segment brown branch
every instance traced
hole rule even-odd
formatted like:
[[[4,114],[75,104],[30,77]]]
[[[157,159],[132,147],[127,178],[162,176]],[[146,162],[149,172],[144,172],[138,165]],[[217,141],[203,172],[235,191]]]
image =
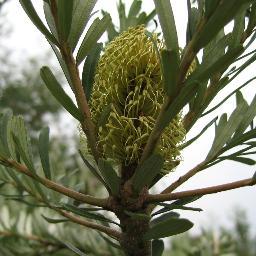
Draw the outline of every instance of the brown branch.
[[[113,238],[117,240],[119,240],[121,233],[118,231],[114,229],[101,225],[91,222],[84,220],[69,213],[68,212],[57,209],[54,210],[56,210],[63,216],[67,218],[71,221],[77,224],[93,229],[104,233]]]
[[[46,187],[69,197],[81,202],[96,206],[102,207],[103,208],[107,208],[108,199],[103,199],[97,198],[87,195],[81,193],[73,190],[69,188],[65,187],[46,178],[41,177],[31,172],[26,166],[19,163],[11,159],[6,159],[5,161],[5,165],[9,167],[13,168],[18,171],[18,172],[30,177],[37,181]]]
[[[180,199],[193,196],[200,196],[231,190],[243,187],[256,185],[256,180],[251,178],[250,179],[246,179],[234,182],[209,187],[179,192],[166,194],[148,195],[146,202],[151,203],[161,202],[166,201]]]
[[[161,192],[161,194],[165,194],[170,193],[173,191],[185,182],[196,174],[200,171],[201,171],[204,166],[205,166],[206,162],[204,160],[203,162],[199,164],[182,176],[178,178],[178,179],[165,189]]]

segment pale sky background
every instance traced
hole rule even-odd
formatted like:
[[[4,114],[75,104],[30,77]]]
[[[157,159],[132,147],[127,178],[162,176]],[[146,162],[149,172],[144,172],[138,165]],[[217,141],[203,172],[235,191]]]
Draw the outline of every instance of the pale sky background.
[[[195,212],[182,212],[182,216],[190,218],[195,224],[193,231],[198,231],[199,227],[210,226],[217,229],[221,225],[230,226],[232,223],[231,219],[234,213],[234,209],[239,207],[246,210],[251,224],[253,224],[251,232],[256,233],[256,210],[255,197],[256,187],[248,187],[235,190],[206,196],[190,205],[201,208],[205,211],[199,213]],[[30,57],[44,56],[44,53],[50,49],[46,41],[29,20],[20,6],[18,0],[12,0],[10,4],[6,5],[5,11],[7,15],[6,22],[12,29],[11,37],[5,40],[6,44],[12,51],[11,57],[13,61],[22,63],[25,65]],[[251,177],[256,169],[255,167],[248,166],[233,162],[227,161],[204,171],[197,175],[179,189],[192,189],[225,183]],[[215,129],[211,128],[192,146],[183,152],[183,157],[185,160],[174,173],[169,174],[159,186],[159,190],[161,190],[204,159],[211,145]],[[172,2],[177,28],[179,32],[179,41],[181,47],[185,45],[186,24],[187,20],[186,7],[186,0],[181,0],[177,1],[173,0]],[[230,113],[235,106],[234,99],[227,102],[220,110],[208,116],[193,129],[187,137],[189,138],[198,133],[203,126],[218,114],[225,112]],[[103,9],[109,11],[115,21],[117,21],[116,0],[99,0],[95,9]],[[237,87],[255,74],[256,62],[241,76],[235,81],[234,86]],[[255,93],[255,85],[254,82],[243,91],[245,96],[250,102]],[[153,9],[153,0],[143,0],[143,8],[149,12]],[[41,16],[42,14],[42,0],[35,0],[34,3]],[[73,122],[73,118],[67,117],[68,122]],[[130,0],[125,1],[129,7]],[[42,67],[46,63],[41,63]],[[256,44],[251,47],[254,49]]]

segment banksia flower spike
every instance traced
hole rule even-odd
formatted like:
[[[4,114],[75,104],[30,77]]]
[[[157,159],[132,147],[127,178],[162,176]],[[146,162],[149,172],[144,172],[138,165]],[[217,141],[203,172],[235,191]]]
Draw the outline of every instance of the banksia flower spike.
[[[99,61],[95,77],[95,81],[90,102],[92,117],[97,124],[101,118],[102,114],[108,110],[108,114],[103,124],[100,124],[98,131],[98,147],[105,157],[127,165],[138,162],[154,125],[164,99],[164,95],[160,60],[155,46],[151,39],[147,37],[143,26],[138,26],[123,33],[107,45],[104,53]],[[180,151],[178,147],[181,141],[183,141],[185,136],[185,131],[182,125],[181,116],[177,115],[165,130],[161,137],[156,151],[163,155],[165,159],[165,168],[169,170],[173,169],[180,161]],[[158,40],[158,47],[160,51],[164,44]]]

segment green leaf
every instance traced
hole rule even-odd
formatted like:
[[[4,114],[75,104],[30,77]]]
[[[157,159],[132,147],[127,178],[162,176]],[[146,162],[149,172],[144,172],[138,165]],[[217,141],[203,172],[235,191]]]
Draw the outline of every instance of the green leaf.
[[[50,28],[50,30],[54,37],[57,39],[59,38],[58,35],[58,34],[54,18],[53,17],[51,10],[51,8],[48,2],[44,2],[44,4],[43,5],[45,18],[49,28]],[[54,44],[49,40],[48,40],[51,44],[55,46],[55,44]]]
[[[63,219],[65,218],[61,219],[55,219],[47,217],[42,214],[41,215],[47,222],[56,224],[59,223],[70,221],[67,219]]]
[[[39,137],[39,153],[41,160],[43,170],[46,178],[51,179],[51,173],[49,157],[49,127],[45,127],[41,129]]]
[[[52,94],[65,109],[75,118],[80,121],[83,120],[83,117],[80,111],[75,105],[71,99],[65,92],[61,86],[58,82],[55,77],[51,71],[48,67],[42,67],[40,71],[41,76],[48,89],[49,89]]]
[[[228,121],[227,121],[226,117],[227,118],[225,114],[223,114],[216,129],[215,138],[211,149],[208,154],[206,158],[208,160],[214,157],[219,154],[219,152],[222,148],[231,138],[231,137],[236,130],[239,126],[243,118],[243,113],[244,113],[247,106],[246,107],[247,102],[246,104],[242,99],[242,95],[241,93],[237,93],[238,101],[237,107],[236,108],[231,115]]]
[[[97,220],[103,222],[111,223],[114,224],[119,225],[119,224],[105,217],[101,214],[97,213],[93,213],[86,210],[82,208],[79,208],[75,206],[68,204],[64,204],[63,206],[65,210],[72,212],[80,216],[82,216],[86,218]]]
[[[31,1],[32,0],[19,0],[20,3],[22,7],[30,19],[33,23],[39,30],[40,32],[46,36],[46,38],[56,45],[58,45],[58,43],[56,39],[55,38],[45,26],[38,15]]]
[[[58,48],[53,44],[49,41],[48,41],[51,47],[54,52],[61,67],[68,82],[72,90],[73,90],[72,82],[70,76],[67,66],[61,55],[61,54]]]
[[[199,81],[195,80],[193,81],[187,81],[184,86],[181,90],[178,96],[176,97],[168,108],[166,112],[164,113],[163,118],[159,127],[160,130],[164,129],[169,123],[181,110],[184,106],[190,102],[190,101],[194,96],[200,88],[200,84]]]
[[[172,218],[171,216],[171,218],[160,223],[152,227],[147,231],[143,237],[146,240],[157,239],[171,236],[179,234],[184,232],[192,228],[193,227],[193,223],[186,219],[178,218]]]
[[[71,251],[80,256],[87,256],[87,255],[70,243],[68,242],[63,242],[64,245],[67,245],[65,246],[71,250]]]
[[[255,165],[256,161],[252,159],[244,157],[240,157],[236,156],[237,157],[224,157],[222,158],[226,159],[242,163],[248,165]]]
[[[188,17],[187,34],[187,43],[191,40],[196,31],[200,16],[199,10],[196,8],[190,8],[192,9],[188,9],[188,13],[189,19]]]
[[[110,104],[106,106],[105,106],[102,111],[98,120],[97,126],[100,127],[104,126],[107,122],[111,112],[112,106],[111,108],[111,104]]]
[[[200,132],[199,134],[194,137],[183,144],[181,145],[181,149],[183,149],[188,146],[190,145],[200,137],[201,137],[208,128],[217,121],[218,117],[216,117],[210,121]]]
[[[208,0],[206,1],[205,2],[205,16],[209,18],[215,11],[220,1],[221,0]]]
[[[153,240],[152,243],[152,255],[155,256],[162,256],[164,251],[164,244],[163,240]]]
[[[96,178],[106,187],[107,187],[107,185],[96,169],[90,164],[84,156],[81,150],[79,150],[79,153],[83,161],[87,167]]]
[[[74,1],[58,0],[57,0],[58,6],[58,22],[60,37],[62,40],[66,41],[69,35],[71,27],[72,21],[72,17],[73,5]]]
[[[136,17],[139,13],[141,9],[142,1],[140,0],[134,0],[132,3],[129,11],[127,20],[129,21]]]
[[[182,206],[193,202],[203,197],[201,196],[189,196],[191,197],[182,198],[184,199],[179,199],[172,203],[171,205],[176,206]]]
[[[11,154],[10,149],[9,151],[8,140],[8,133],[10,133],[8,130],[8,124],[10,121],[12,117],[12,113],[11,111],[7,111],[7,112],[1,115],[0,122],[0,132],[1,150],[1,155],[4,157],[9,157]]]
[[[236,136],[243,133],[249,126],[250,124],[254,119],[256,115],[256,95],[255,95],[251,103],[248,107],[247,111],[244,113],[242,114],[244,115],[243,119],[240,124],[236,131],[235,135],[233,136]]]
[[[197,51],[202,48],[209,43],[224,26],[235,17],[235,16],[241,9],[246,4],[248,5],[253,0],[229,0],[227,1],[221,1],[216,9],[214,13],[209,19],[206,24],[203,28],[195,44],[196,51]]]
[[[163,214],[160,216],[155,218],[150,222],[150,226],[152,227],[158,224],[171,218],[179,218],[180,216],[180,214],[176,212],[172,211],[169,212],[164,214]],[[153,214],[155,215],[154,216],[160,213],[157,212]],[[162,212],[158,211],[161,213],[162,213]],[[162,211],[164,212],[166,211]]]
[[[119,24],[120,22],[119,27],[120,27],[119,31],[122,32],[126,30],[127,28],[127,20],[125,10],[125,6],[123,2],[121,1],[123,0],[119,0],[118,6],[117,6],[119,17]]]
[[[109,25],[111,21],[111,19],[110,15],[106,14],[101,20],[99,18],[95,19],[86,34],[78,51],[76,59],[78,64],[79,65],[89,53],[93,47],[95,45],[102,35],[106,30]]]
[[[167,49],[170,50],[176,51],[178,56],[179,50],[178,38],[177,34],[175,22],[171,4],[169,0],[164,0],[158,1],[160,0],[154,0],[154,2],[156,9],[163,33],[163,35]]]
[[[102,43],[97,43],[92,49],[88,55],[86,59],[83,67],[82,78],[82,82],[84,90],[86,95],[87,101],[91,100],[90,99],[91,92],[93,87],[95,71],[97,66],[101,51],[102,51],[103,45]]]
[[[232,38],[230,44],[230,49],[235,47],[239,45],[241,42],[242,37],[244,32],[245,26],[245,18],[247,7],[248,6],[244,6],[236,15],[234,21],[234,25],[232,33]]]
[[[124,213],[129,216],[132,218],[130,219],[139,220],[149,220],[151,217],[148,215],[144,213],[135,212],[127,211],[125,209]]]
[[[103,159],[99,159],[98,165],[99,167],[99,169],[105,181],[112,193],[112,194],[117,196],[119,194],[120,184],[120,179],[113,168],[110,163]]]
[[[253,30],[256,25],[256,3],[253,3],[251,7],[250,15],[249,16],[249,20],[247,28],[247,30],[249,33],[253,31]]]
[[[68,40],[70,47],[74,50],[83,32],[85,27],[89,20],[92,11],[97,1],[98,0],[86,0],[88,1],[80,0],[75,0],[74,3],[73,13],[73,17],[72,21],[71,28]]]
[[[164,161],[163,157],[159,154],[152,154],[151,156],[144,161],[141,165],[136,168],[135,173],[132,179],[133,181],[133,186],[136,191],[139,192],[143,187],[148,186],[151,184],[156,175],[160,173],[163,166]]]
[[[34,173],[36,173],[36,171],[32,161],[28,155],[26,154],[25,150],[22,145],[18,137],[13,133],[12,136],[13,134],[13,139],[15,143],[17,150],[19,153],[22,159],[29,170],[30,171]]]
[[[193,80],[192,79],[200,81],[206,81],[210,79],[213,75],[219,73],[217,72],[222,72],[226,70],[235,59],[242,53],[244,49],[242,45],[240,45],[235,48],[230,50],[224,55],[218,59],[214,62],[213,63],[209,63],[209,65],[200,65],[200,66],[189,78],[189,79]]]
[[[177,87],[177,80],[179,67],[179,63],[178,58],[179,60],[178,54],[176,51],[170,50],[165,50],[165,49],[161,51],[162,69],[163,78],[163,82],[166,93],[172,98],[176,95]]]

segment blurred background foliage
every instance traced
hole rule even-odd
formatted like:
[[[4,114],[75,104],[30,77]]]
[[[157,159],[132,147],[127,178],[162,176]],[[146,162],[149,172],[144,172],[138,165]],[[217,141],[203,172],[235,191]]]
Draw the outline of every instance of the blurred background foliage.
[[[60,256],[83,255],[109,256],[122,255],[116,244],[106,242],[107,238],[94,231],[86,229],[62,219],[58,219],[52,211],[43,207],[29,198],[25,201],[21,200],[27,195],[25,190],[15,189],[11,180],[0,171],[0,195],[4,195],[6,199],[0,198],[0,255],[10,256],[29,255],[49,255]],[[50,94],[40,79],[38,71],[40,67],[41,59],[31,59],[21,67],[21,63],[13,61],[9,57],[10,52],[1,42],[1,38],[7,38],[11,32],[11,27],[4,22],[3,6],[8,4],[9,0],[1,0],[0,5],[0,45],[1,49],[0,56],[0,106],[1,110],[13,109],[14,114],[23,116],[28,126],[33,141],[32,146],[37,144],[39,130],[47,123],[53,126],[57,125],[61,117],[61,107]],[[245,212],[240,210],[235,212],[231,228],[221,228],[217,231],[210,228],[202,228],[200,234],[187,233],[166,241],[166,246],[172,250],[172,255],[167,249],[164,255],[185,256],[256,256],[256,239],[252,233]],[[87,172],[74,152],[69,150],[66,145],[66,136],[61,130],[61,126],[56,126],[57,132],[51,139],[52,162],[58,175],[58,180],[63,184],[80,184],[78,190],[88,193],[101,194],[105,192],[99,190],[97,181]],[[119,20],[118,26],[112,23],[107,30],[108,42],[131,26],[142,24],[156,26],[155,15],[155,9],[147,14],[141,10],[141,1],[134,1],[135,4],[130,7],[130,12],[126,10],[124,3],[120,0],[118,4]],[[45,53],[45,62],[49,57],[49,53]],[[55,223],[59,222],[59,225],[53,224],[49,226],[49,222]],[[35,145],[33,150],[37,150]],[[83,178],[81,183],[81,174]],[[132,17],[129,13],[133,13]]]

